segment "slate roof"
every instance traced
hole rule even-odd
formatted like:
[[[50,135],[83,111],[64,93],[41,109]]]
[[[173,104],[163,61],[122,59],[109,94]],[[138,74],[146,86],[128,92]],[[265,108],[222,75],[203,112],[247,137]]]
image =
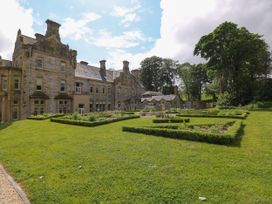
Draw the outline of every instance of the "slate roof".
[[[84,78],[97,80],[102,81],[113,82],[115,78],[119,77],[121,71],[111,70],[106,70],[106,76],[101,75],[100,70],[100,68],[98,67],[88,65],[79,63],[78,62],[76,68],[75,72],[75,76],[78,77]]]
[[[164,95],[160,92],[150,91],[146,91],[146,92],[141,95],[144,96],[159,96]]]
[[[168,101],[172,101],[178,96],[174,95],[163,95],[159,96],[154,96],[147,98],[143,98],[142,97],[141,102],[147,101],[149,102],[153,101],[157,101],[158,102],[162,100]]]

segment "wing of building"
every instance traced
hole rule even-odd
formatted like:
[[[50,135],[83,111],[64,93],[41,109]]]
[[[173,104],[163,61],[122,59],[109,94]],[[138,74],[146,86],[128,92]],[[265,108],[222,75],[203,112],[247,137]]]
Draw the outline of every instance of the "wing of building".
[[[91,66],[86,62],[77,63],[77,51],[70,49],[69,46],[62,43],[59,33],[60,24],[47,19],[47,30],[45,35],[35,34],[35,39],[24,35],[18,30],[12,61],[4,60],[0,58],[0,121],[5,122],[11,120],[24,119],[33,114],[52,113],[67,113],[77,111],[83,112],[113,110],[135,110],[141,107],[141,97],[144,89],[139,79],[139,71],[135,70],[129,71],[129,61],[123,61],[123,68],[118,71],[106,69],[106,60],[100,60],[100,67]]]

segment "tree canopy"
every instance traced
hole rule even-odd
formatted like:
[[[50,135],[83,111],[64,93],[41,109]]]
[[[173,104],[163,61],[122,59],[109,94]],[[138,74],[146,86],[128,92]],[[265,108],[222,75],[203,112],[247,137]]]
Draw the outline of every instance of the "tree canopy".
[[[257,85],[260,80],[266,78],[272,69],[270,65],[271,61],[268,46],[260,34],[251,33],[244,27],[239,28],[236,24],[229,22],[225,22],[220,25],[212,32],[202,37],[196,45],[194,52],[194,55],[199,55],[207,61],[207,68],[213,71],[219,83],[219,94],[226,92],[232,95],[231,99],[234,100],[230,103],[234,105],[247,103],[254,99],[254,95],[256,91]]]
[[[155,56],[151,56],[153,57],[145,58],[141,63],[141,69],[140,67],[141,73],[140,78],[146,90],[151,91],[160,91],[164,93],[165,94],[170,94],[174,92],[175,79],[176,73],[176,63],[174,60],[170,59],[166,59],[159,57]]]

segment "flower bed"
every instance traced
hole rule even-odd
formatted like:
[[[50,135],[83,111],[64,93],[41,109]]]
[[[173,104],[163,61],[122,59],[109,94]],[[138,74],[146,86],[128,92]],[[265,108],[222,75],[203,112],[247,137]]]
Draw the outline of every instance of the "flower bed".
[[[48,114],[34,115],[29,116],[27,119],[36,120],[45,120],[47,119],[61,117],[65,115],[63,114],[49,114],[51,113]]]
[[[92,127],[100,125],[108,124],[114,122],[116,122],[124,120],[139,118],[140,116],[122,113],[104,112],[100,112],[102,113],[92,113],[83,115],[77,114],[75,114],[58,118],[52,118],[51,121],[61,123],[75,125]]]
[[[132,132],[165,137],[181,139],[211,143],[218,144],[223,144],[228,145],[233,144],[237,137],[239,131],[242,126],[242,121],[232,121],[227,123],[221,124],[210,124],[200,125],[178,126],[179,125],[173,126],[158,126],[136,127],[123,127],[123,131]],[[217,129],[217,131],[211,131],[212,128]]]
[[[175,117],[173,118],[161,118],[153,119],[153,123],[186,123],[190,122],[190,119],[188,118],[181,118]]]

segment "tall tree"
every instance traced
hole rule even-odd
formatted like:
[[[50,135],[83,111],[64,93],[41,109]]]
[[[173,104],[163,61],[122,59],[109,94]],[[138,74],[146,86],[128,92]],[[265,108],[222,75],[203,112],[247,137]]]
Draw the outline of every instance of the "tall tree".
[[[174,87],[176,72],[176,62],[171,59],[164,59],[160,57],[155,56],[151,56],[153,57],[145,58],[141,63],[141,73],[140,77],[143,84],[146,90],[153,91],[160,91],[164,93],[165,94],[170,94],[174,92]]]
[[[206,67],[204,64],[192,65],[188,63],[184,63],[177,66],[177,70],[180,77],[184,86],[186,94],[187,94],[188,100],[193,101],[191,100],[196,100],[200,101],[204,85],[208,82],[208,78],[206,72]]]
[[[234,105],[247,103],[254,98],[254,92],[256,88],[256,82],[258,78],[267,76],[267,74],[270,70],[269,66],[270,64],[270,54],[266,43],[259,34],[251,33],[244,27],[239,28],[236,24],[229,22],[225,22],[220,25],[211,33],[202,37],[196,45],[194,52],[194,55],[199,55],[207,60],[207,67],[215,72],[215,76],[219,82],[219,93],[222,94],[225,92],[232,94],[232,104]]]
[[[146,90],[151,91],[159,91],[160,87],[162,86],[162,82],[160,80],[160,70],[162,66],[163,62],[163,60],[161,57],[153,56],[149,58],[145,58],[141,63],[141,73],[140,77],[144,87],[145,87]]]

